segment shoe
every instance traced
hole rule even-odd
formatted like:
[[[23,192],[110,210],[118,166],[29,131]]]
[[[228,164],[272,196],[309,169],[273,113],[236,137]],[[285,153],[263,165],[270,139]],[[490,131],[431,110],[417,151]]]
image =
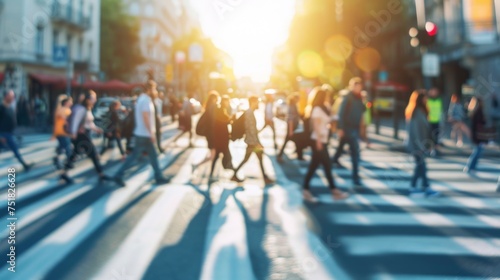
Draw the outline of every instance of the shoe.
[[[313,196],[309,190],[303,190],[303,199],[307,202],[314,204],[318,203],[318,199]]]
[[[24,167],[24,171],[27,172],[29,172],[31,170],[34,165],[33,163],[29,163],[31,164],[26,164]]]
[[[101,175],[103,176],[99,176],[99,182],[107,181],[111,181],[114,180],[110,177],[106,175]]]
[[[333,166],[338,168],[345,169],[345,167],[337,160],[333,160],[332,163]]]
[[[171,181],[170,180],[164,177],[160,177],[155,179],[155,183],[158,185],[167,184]]]
[[[441,193],[430,188],[427,188],[425,192],[426,196],[429,197],[437,197],[441,196]]]
[[[126,185],[126,183],[120,178],[115,177],[111,179],[118,185],[122,187],[125,187]]]
[[[425,197],[425,194],[427,194],[423,191],[418,189],[414,189],[412,188],[409,192],[409,196],[415,198],[421,198]]]
[[[267,177],[266,178],[265,176],[264,181],[266,185],[270,185],[275,183],[275,180],[271,179]]]
[[[61,165],[58,158],[56,157],[53,158],[53,163],[57,170],[60,170],[61,169]]]
[[[230,180],[235,182],[240,183],[244,182],[244,181],[240,179],[235,175],[231,178],[232,179]]]
[[[62,181],[63,179],[66,183],[67,184],[73,184],[74,181],[66,174],[63,174],[59,177]]]
[[[331,191],[332,195],[335,201],[336,200],[341,200],[345,199],[349,196],[348,194],[337,189],[335,189]]]

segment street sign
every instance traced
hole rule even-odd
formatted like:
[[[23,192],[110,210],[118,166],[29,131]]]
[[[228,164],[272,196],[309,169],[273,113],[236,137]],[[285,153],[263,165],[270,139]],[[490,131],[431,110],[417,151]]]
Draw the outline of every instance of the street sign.
[[[68,51],[67,46],[54,46],[53,49],[53,62],[56,63],[63,63],[67,61],[68,57]]]
[[[189,48],[189,61],[192,63],[202,63],[203,61],[203,49],[201,45],[197,43],[193,43]]]
[[[384,83],[388,81],[389,75],[387,71],[383,70],[382,69],[379,73],[378,79],[380,83]]]
[[[440,74],[440,64],[439,55],[430,53],[427,53],[422,56],[422,70],[423,76],[428,77],[438,77]]]

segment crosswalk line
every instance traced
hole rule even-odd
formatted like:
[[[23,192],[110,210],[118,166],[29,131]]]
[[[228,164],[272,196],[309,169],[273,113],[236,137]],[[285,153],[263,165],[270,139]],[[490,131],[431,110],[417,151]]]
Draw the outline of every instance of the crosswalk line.
[[[125,270],[128,277],[132,279],[141,279],[143,276],[158,249],[162,238],[170,224],[179,205],[189,189],[183,186],[170,186],[163,190],[163,194],[158,198],[127,237],[121,244],[119,248],[108,261],[92,279],[112,279],[117,272],[121,270]]]
[[[19,258],[19,263],[23,263],[27,264],[25,268],[17,273],[14,278],[7,270],[0,272],[0,279],[37,279],[42,278],[66,256],[72,251],[87,237],[91,234],[110,217],[117,212],[141,189],[143,185],[152,175],[152,171],[148,169],[134,176],[128,180],[128,187],[117,190],[111,193],[107,193],[91,205],[36,244],[32,247]],[[160,162],[169,162],[175,158],[174,154],[167,156],[160,156],[163,160]]]

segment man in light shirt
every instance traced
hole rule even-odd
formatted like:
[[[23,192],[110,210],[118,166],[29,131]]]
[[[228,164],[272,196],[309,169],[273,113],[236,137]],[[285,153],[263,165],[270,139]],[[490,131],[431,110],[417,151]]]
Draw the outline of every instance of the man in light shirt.
[[[151,164],[154,170],[155,178],[157,184],[163,184],[169,182],[162,174],[159,164],[156,149],[155,150],[156,138],[155,109],[153,99],[156,95],[156,82],[149,80],[145,86],[146,92],[140,95],[135,106],[135,126],[134,130],[135,144],[132,155],[128,158],[119,170],[118,170],[113,179],[117,184],[123,187],[125,183],[122,178],[125,171],[130,168],[137,158],[145,152],[148,154]]]

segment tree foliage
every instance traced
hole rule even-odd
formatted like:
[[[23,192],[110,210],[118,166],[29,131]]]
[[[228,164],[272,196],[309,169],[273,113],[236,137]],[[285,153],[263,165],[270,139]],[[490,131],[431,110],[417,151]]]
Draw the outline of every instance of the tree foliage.
[[[101,45],[100,52],[101,64],[101,69],[105,72],[108,79],[114,79],[127,80],[138,65],[142,64],[145,60],[140,51],[140,39],[139,35],[140,25],[139,21],[135,17],[128,15],[122,0],[101,0],[101,32],[100,39]]]

